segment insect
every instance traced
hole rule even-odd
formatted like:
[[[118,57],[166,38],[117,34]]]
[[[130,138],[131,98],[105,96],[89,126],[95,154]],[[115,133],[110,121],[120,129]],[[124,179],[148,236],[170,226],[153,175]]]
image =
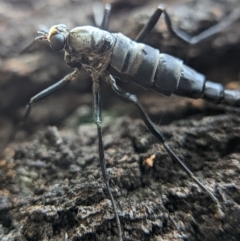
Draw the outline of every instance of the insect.
[[[215,206],[216,213],[220,218],[224,215],[221,209],[221,205],[213,193],[199,181],[183,162],[175,153],[167,143],[160,131],[156,128],[134,94],[123,91],[118,85],[114,76],[118,76],[121,79],[132,81],[145,88],[150,89],[169,96],[172,94],[194,98],[201,98],[213,102],[239,106],[240,104],[240,92],[237,90],[232,90],[224,89],[222,85],[205,79],[203,75],[183,64],[183,61],[169,55],[161,53],[157,50],[145,44],[141,43],[151,31],[162,14],[164,15],[166,24],[170,32],[177,38],[189,44],[195,44],[224,29],[221,23],[209,29],[195,37],[191,38],[182,32],[173,29],[170,18],[163,6],[158,7],[143,29],[139,34],[134,41],[119,33],[113,34],[107,31],[109,22],[110,10],[110,5],[106,5],[105,12],[101,26],[98,28],[87,26],[76,27],[70,31],[64,24],[53,25],[48,32],[42,31],[38,31],[39,35],[35,40],[42,41],[48,41],[53,50],[58,51],[64,51],[66,63],[75,70],[66,76],[58,82],[31,98],[24,118],[26,120],[30,113],[33,104],[42,100],[65,86],[72,81],[76,79],[81,68],[85,69],[91,77],[93,82],[93,113],[94,121],[97,127],[99,146],[99,156],[101,169],[108,194],[115,214],[118,233],[118,240],[123,240],[123,234],[116,204],[109,185],[109,179],[107,171],[102,138],[101,121],[101,105],[100,80],[105,81],[119,97],[135,105],[139,111],[141,117],[148,129],[158,140],[163,146],[169,154],[198,186],[207,193]],[[233,19],[226,18],[224,21],[225,25]]]

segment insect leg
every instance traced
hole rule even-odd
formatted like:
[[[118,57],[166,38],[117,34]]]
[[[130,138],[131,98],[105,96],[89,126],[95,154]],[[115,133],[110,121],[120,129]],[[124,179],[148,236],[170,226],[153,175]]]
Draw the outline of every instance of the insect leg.
[[[195,36],[191,36],[189,35],[185,32],[179,29],[174,29],[172,26],[171,18],[170,17],[165,9],[163,5],[159,5],[158,7],[150,18],[149,20],[138,35],[135,40],[138,41],[143,41],[154,27],[161,16],[162,12],[163,13],[165,22],[169,32],[175,37],[181,41],[182,41],[188,44],[193,45],[197,44],[205,40],[222,31],[227,27],[240,18],[240,16],[239,9],[235,9],[231,14],[225,17],[217,24],[209,28]]]
[[[195,36],[191,36],[189,35],[185,32],[179,29],[175,29],[172,27],[172,23],[170,18],[166,10],[165,10],[163,6],[162,9],[167,27],[170,33],[177,38],[182,41],[188,44],[193,45],[197,44],[210,38],[216,34],[223,31],[224,29],[240,18],[240,16],[239,9],[234,10],[231,14],[223,18],[220,22],[213,26],[207,29]]]
[[[56,83],[45,89],[36,95],[31,98],[27,106],[27,109],[25,114],[23,118],[23,124],[25,123],[31,111],[31,108],[33,104],[42,100],[48,96],[54,93],[65,86],[70,82],[76,79],[79,70],[75,70],[75,71],[67,75],[62,79]]]
[[[221,209],[221,206],[218,200],[210,190],[208,190],[206,186],[197,179],[194,175],[183,162],[174,152],[170,147],[165,140],[165,139],[161,132],[157,129],[156,128],[143,108],[139,102],[136,96],[130,93],[124,91],[118,87],[114,78],[112,75],[107,75],[107,74],[102,77],[106,80],[106,81],[109,85],[110,84],[114,92],[122,98],[134,104],[138,109],[141,117],[148,129],[158,140],[164,147],[168,153],[169,153],[173,160],[177,162],[180,166],[187,174],[202,190],[208,194],[208,195],[212,200],[215,206],[216,212],[218,216],[219,217],[223,217],[224,215]]]
[[[154,27],[158,21],[163,11],[163,9],[160,4],[158,7],[152,15],[148,21],[140,32],[135,39],[135,41],[140,42],[144,41],[144,40],[150,32]]]
[[[104,149],[102,139],[102,135],[101,124],[102,120],[101,111],[101,101],[100,88],[98,80],[94,80],[93,83],[93,115],[94,121],[97,127],[98,135],[98,141],[100,165],[101,167],[103,178],[105,182],[108,194],[109,194],[113,208],[113,209],[115,213],[116,220],[118,232],[119,241],[122,241],[122,235],[121,226],[117,210],[117,207],[113,196],[109,185],[109,178],[106,167],[106,161],[104,155]]]
[[[111,9],[111,4],[105,4],[104,9],[103,8],[103,4],[99,2],[94,2],[93,7],[93,20],[95,25],[103,30],[108,30],[109,21],[110,17]]]
[[[20,129],[25,124],[27,119],[30,114],[31,110],[33,104],[43,99],[52,94],[66,85],[77,77],[78,71],[79,70],[75,70],[75,71],[69,74],[62,79],[56,83],[45,89],[36,95],[31,98],[27,106],[27,108],[24,116],[22,120],[16,125],[9,138],[8,139],[8,143],[13,140]]]
[[[102,22],[100,26],[101,29],[104,30],[108,30],[109,26],[110,15],[111,11],[111,6],[110,4],[106,4],[104,10],[104,14]]]

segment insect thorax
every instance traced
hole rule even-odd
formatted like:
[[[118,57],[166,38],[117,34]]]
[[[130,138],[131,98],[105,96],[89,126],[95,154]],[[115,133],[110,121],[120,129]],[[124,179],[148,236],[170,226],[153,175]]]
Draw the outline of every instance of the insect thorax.
[[[111,59],[112,50],[116,41],[115,36],[110,33],[91,26],[83,26],[81,27],[77,27],[71,30],[68,36],[65,49],[66,53],[65,57],[68,63],[71,67],[79,63],[86,69],[93,69],[99,72],[105,71],[109,64]]]

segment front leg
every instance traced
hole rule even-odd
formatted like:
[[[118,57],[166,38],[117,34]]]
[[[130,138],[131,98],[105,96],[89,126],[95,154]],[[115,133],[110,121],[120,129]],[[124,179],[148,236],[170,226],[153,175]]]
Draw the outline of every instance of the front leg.
[[[31,108],[33,104],[38,102],[44,99],[48,96],[54,93],[65,86],[69,83],[77,78],[79,70],[75,70],[75,71],[67,75],[62,79],[56,83],[45,89],[40,92],[36,95],[31,98],[27,106],[27,109],[23,119],[23,123],[25,123],[31,111]]]
[[[98,135],[98,140],[99,156],[100,164],[104,181],[106,185],[107,191],[111,200],[112,205],[115,213],[116,220],[118,232],[118,235],[119,241],[122,241],[122,234],[121,225],[118,214],[116,204],[109,185],[109,177],[107,172],[105,156],[104,155],[104,150],[102,138],[102,132],[101,125],[102,121],[101,108],[101,97],[100,90],[99,81],[100,80],[97,79],[93,80],[93,90],[92,88],[93,94],[93,115],[94,121],[97,127]]]

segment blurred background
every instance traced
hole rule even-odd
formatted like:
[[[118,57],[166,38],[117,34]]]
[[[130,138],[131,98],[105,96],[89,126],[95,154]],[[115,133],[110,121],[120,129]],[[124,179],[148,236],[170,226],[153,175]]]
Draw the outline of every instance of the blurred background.
[[[238,87],[240,54],[240,2],[236,0],[221,1],[217,0],[194,1],[184,0],[159,1],[133,0],[111,0],[102,2],[89,0],[44,0],[40,1],[28,0],[0,0],[0,7],[0,147],[4,147],[14,128],[24,114],[25,107],[31,97],[62,78],[66,74],[72,71],[63,60],[63,53],[53,52],[46,42],[32,42],[37,35],[37,30],[50,27],[55,24],[62,23],[66,24],[70,29],[80,25],[94,25],[93,8],[95,8],[96,16],[101,19],[104,3],[112,3],[112,9],[110,27],[110,32],[120,32],[134,39],[159,4],[163,3],[170,15],[175,28],[179,28],[192,35],[197,34],[222,20],[226,16],[238,12],[239,18],[222,32],[208,41],[190,48],[172,37],[168,32],[162,18],[151,33],[146,43],[167,53],[183,59],[186,63],[198,71],[206,75],[208,79]],[[47,125],[56,125],[60,127],[70,123],[69,118],[74,114],[78,116],[77,122],[81,123],[92,121],[91,114],[92,97],[91,92],[92,81],[83,70],[77,81],[69,85],[44,101],[35,105],[25,127],[23,128],[19,138],[23,138],[40,128]],[[177,97],[168,98],[143,89],[131,83],[122,83],[122,87],[137,94],[155,122],[163,124],[167,124],[174,120],[188,117],[194,114],[198,115],[204,113],[205,109],[213,113],[221,110],[204,102]],[[137,116],[136,112],[130,106],[120,102],[113,92],[103,82],[102,87],[102,95],[104,115],[114,118],[123,115]]]

